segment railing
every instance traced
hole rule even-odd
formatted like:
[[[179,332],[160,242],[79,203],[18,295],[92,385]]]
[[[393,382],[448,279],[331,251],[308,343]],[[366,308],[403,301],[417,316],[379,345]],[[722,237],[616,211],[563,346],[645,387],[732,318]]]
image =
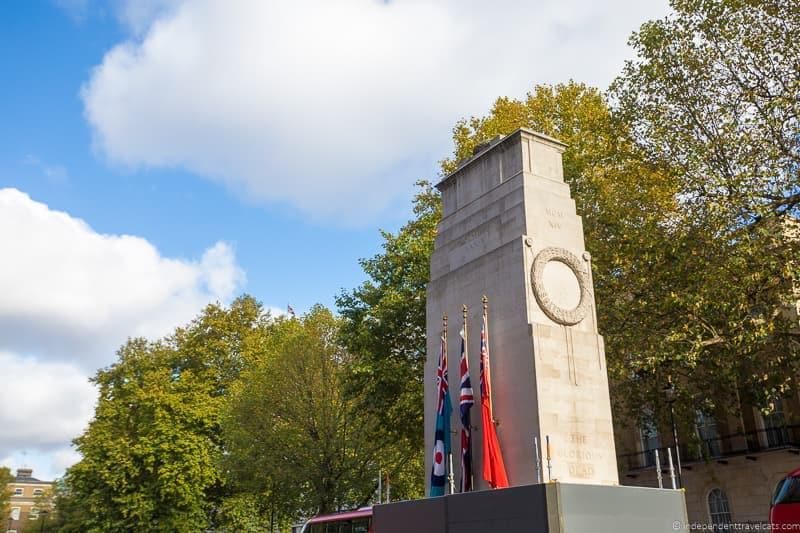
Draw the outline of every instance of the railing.
[[[796,424],[732,434],[710,439],[704,439],[699,442],[681,443],[680,452],[682,464],[712,460],[721,460],[729,456],[743,455],[777,449],[800,448],[800,424]],[[624,471],[629,471],[651,467],[655,466],[654,449],[644,451],[618,455],[618,461],[620,468]],[[674,446],[658,447],[662,468],[667,468],[667,449],[671,447],[674,461]]]

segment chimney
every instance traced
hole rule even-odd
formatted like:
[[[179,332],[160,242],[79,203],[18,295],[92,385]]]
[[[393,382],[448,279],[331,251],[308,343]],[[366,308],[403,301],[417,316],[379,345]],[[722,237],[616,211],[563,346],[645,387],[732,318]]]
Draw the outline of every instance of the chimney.
[[[19,468],[18,467],[16,476],[18,480],[21,479],[27,479],[32,478],[32,473],[34,471],[30,468]]]

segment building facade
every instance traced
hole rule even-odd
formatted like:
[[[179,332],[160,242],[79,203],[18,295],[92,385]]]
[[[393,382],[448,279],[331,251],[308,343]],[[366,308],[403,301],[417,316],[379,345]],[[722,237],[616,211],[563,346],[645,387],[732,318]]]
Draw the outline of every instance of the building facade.
[[[52,491],[53,482],[43,481],[33,477],[33,470],[28,468],[19,468],[13,481],[7,485],[11,494],[10,501],[10,514],[7,522],[4,526],[7,533],[16,533],[22,530],[23,525],[30,521],[34,521],[40,519],[40,513],[49,509],[42,509],[42,503]]]
[[[795,394],[776,403],[773,413],[765,416],[753,406],[743,406],[741,417],[722,417],[718,419],[698,413],[693,429],[694,434],[686,434],[685,430],[678,435],[681,468],[678,473],[678,462],[671,428],[638,427],[634,425],[618,426],[617,437],[621,484],[636,486],[659,487],[656,450],[661,469],[661,482],[664,487],[672,487],[668,457],[672,455],[676,484],[684,487],[689,521],[698,524],[764,523],[768,521],[770,504],[776,485],[787,473],[800,467],[800,398]]]

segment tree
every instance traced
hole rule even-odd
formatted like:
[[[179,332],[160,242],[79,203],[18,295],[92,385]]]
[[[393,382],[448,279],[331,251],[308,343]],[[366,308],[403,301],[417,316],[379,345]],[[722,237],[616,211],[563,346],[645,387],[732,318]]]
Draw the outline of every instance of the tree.
[[[392,481],[394,494],[408,498],[422,495],[423,436],[424,432],[423,391],[424,364],[426,357],[426,285],[429,279],[429,266],[437,225],[441,217],[441,202],[437,191],[428,182],[420,181],[414,201],[414,217],[396,234],[383,231],[383,252],[360,262],[369,279],[356,289],[339,294],[336,303],[342,318],[341,341],[353,358],[348,379],[348,393],[359,400],[359,411],[378,418],[386,440],[392,443],[399,457],[386,470]]]
[[[460,120],[453,129],[454,154],[452,158],[442,161],[442,170],[445,175],[456,168],[457,162],[471,156],[476,146],[498,135],[506,135],[522,126],[555,137],[568,145],[563,156],[564,179],[570,186],[584,224],[588,249],[598,256],[593,261],[609,264],[621,241],[644,235],[657,240],[659,219],[676,216],[677,206],[674,197],[677,187],[675,178],[666,172],[664,167],[643,161],[632,141],[626,124],[618,120],[601,92],[582,83],[570,82],[553,86],[537,85],[524,101],[503,97],[497,99],[487,116]]]
[[[255,527],[243,509],[250,509],[262,517],[258,523],[274,525],[305,516],[363,505],[373,497],[379,467],[388,445],[377,432],[377,418],[358,408],[362,396],[345,396],[344,387],[350,356],[338,342],[339,321],[325,308],[316,305],[307,315],[294,319],[277,321],[262,339],[257,359],[244,373],[234,390],[224,428],[228,446],[224,464],[230,479],[240,495],[228,509],[229,527],[243,529]],[[248,494],[259,496],[254,501]]]
[[[99,371],[93,379],[100,392],[94,418],[85,433],[74,441],[83,459],[67,471],[62,499],[82,506],[87,512],[70,515],[80,523],[71,523],[64,527],[84,531],[199,531],[212,524],[222,496],[223,476],[218,467],[224,447],[219,432],[225,394],[236,380],[244,364],[249,339],[265,326],[269,318],[252,298],[242,296],[227,309],[212,304],[186,328],[179,328],[172,337],[153,342],[132,338],[119,350],[117,363]]]
[[[674,0],[672,16],[644,24],[630,41],[638,55],[612,85],[611,94],[618,102],[619,119],[630,125],[631,136],[645,159],[677,176],[678,217],[663,220],[673,238],[665,243],[663,259],[652,264],[651,293],[632,308],[629,333],[617,328],[611,342],[615,356],[626,363],[627,378],[619,364],[616,373],[625,394],[640,402],[637,391],[656,391],[668,373],[680,375],[685,406],[707,410],[738,404],[737,394],[763,407],[795,385],[800,365],[800,344],[796,318],[786,314],[787,305],[800,296],[792,287],[800,278],[796,257],[800,256],[800,239],[788,235],[800,214],[800,51],[795,44],[800,37],[800,7],[796,2],[733,0]],[[654,342],[646,343],[630,331],[652,332]]]
[[[781,0],[672,0],[673,14],[666,18],[646,23],[629,40],[639,57],[627,63],[622,74],[612,86],[612,93],[619,102],[620,113],[636,132],[636,140],[648,157],[676,169],[682,177],[681,192],[687,209],[697,208],[704,217],[713,211],[735,223],[746,224],[765,216],[793,212],[797,215],[800,201],[800,50],[796,44],[800,36],[800,4]]]
[[[7,519],[10,512],[10,504],[11,493],[8,486],[14,479],[9,468],[5,467],[0,467],[0,524],[4,524]]]
[[[52,499],[54,507],[54,511],[49,517],[48,526],[48,531],[55,531],[61,533],[81,533],[85,531],[84,526],[90,519],[87,509],[66,482],[64,478],[54,480],[53,488]]]

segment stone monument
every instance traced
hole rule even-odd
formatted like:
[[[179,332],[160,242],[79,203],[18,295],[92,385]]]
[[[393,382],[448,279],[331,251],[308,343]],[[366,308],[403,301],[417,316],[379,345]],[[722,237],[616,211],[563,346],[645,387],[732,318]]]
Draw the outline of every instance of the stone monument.
[[[597,325],[589,253],[585,250],[582,223],[563,177],[562,155],[565,145],[554,139],[523,128],[503,138],[495,139],[438,184],[443,200],[443,217],[438,228],[427,295],[427,359],[425,379],[425,450],[432,450],[436,395],[435,379],[442,314],[449,315],[453,331],[449,337],[457,339],[462,303],[472,310],[468,320],[470,369],[476,384],[479,355],[477,333],[480,329],[482,295],[488,295],[494,417],[510,484],[516,486],[557,479],[561,482],[618,485],[618,479],[604,347]],[[473,458],[475,488],[488,488],[481,477],[480,418],[473,416]],[[458,354],[450,349],[450,391],[458,410]],[[541,468],[537,473],[534,442],[538,442]],[[550,442],[550,470],[547,466],[547,436]],[[458,429],[459,418],[453,416],[453,432]],[[454,461],[455,477],[459,479],[458,461]]]
[[[458,339],[463,304],[472,309],[467,322],[470,371],[477,398],[472,418],[474,491],[374,506],[374,533],[476,533],[481,532],[624,533],[688,531],[683,490],[619,487],[603,341],[597,327],[589,253],[585,251],[582,224],[563,178],[561,155],[565,146],[556,140],[523,128],[489,143],[438,184],[444,207],[433,255],[427,297],[427,357],[425,383],[426,486],[430,483],[436,401],[435,374],[437,366],[443,313],[450,317],[450,339]],[[488,295],[493,413],[510,487],[490,491],[482,478],[481,433],[478,397],[479,341],[483,294]],[[449,350],[449,387],[454,409],[458,414],[459,376],[458,341]],[[460,422],[457,414],[451,418],[451,433],[456,436]],[[458,439],[453,438],[453,457],[459,457]],[[546,438],[550,437],[550,460],[548,469]],[[453,460],[456,481],[460,461]],[[541,459],[537,471],[536,448]]]

